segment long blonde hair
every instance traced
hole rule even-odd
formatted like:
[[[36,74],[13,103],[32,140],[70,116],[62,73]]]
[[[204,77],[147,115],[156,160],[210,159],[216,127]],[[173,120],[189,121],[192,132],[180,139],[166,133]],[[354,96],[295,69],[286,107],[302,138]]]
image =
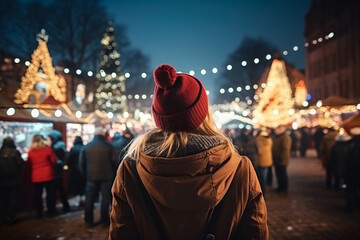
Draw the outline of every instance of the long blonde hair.
[[[39,135],[40,134],[35,134],[32,139],[31,146],[30,144],[30,149],[37,149],[47,146],[44,140],[43,136]]]
[[[222,132],[216,127],[212,118],[212,117],[209,111],[204,120],[196,130],[191,132],[170,132],[157,128],[155,128],[137,137],[131,144],[127,153],[125,157],[129,157],[133,159],[138,159],[141,152],[147,153],[146,148],[147,143],[154,142],[163,142],[160,144],[156,145],[155,149],[150,150],[158,155],[169,157],[175,156],[176,152],[186,146],[188,141],[188,136],[191,134],[197,134],[207,136],[211,136],[216,137],[220,139],[231,148],[234,153],[235,149],[230,139]]]

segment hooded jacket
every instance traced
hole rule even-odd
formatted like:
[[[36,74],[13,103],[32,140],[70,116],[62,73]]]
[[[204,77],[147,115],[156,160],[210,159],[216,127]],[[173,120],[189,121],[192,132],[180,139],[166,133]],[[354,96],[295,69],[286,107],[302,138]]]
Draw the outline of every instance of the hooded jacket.
[[[222,143],[195,152],[193,147],[188,147],[193,151],[185,151],[186,154],[171,158],[152,156],[141,153],[136,165],[139,176],[151,198],[159,215],[168,239],[200,239],[207,222],[209,214],[213,208],[223,199],[223,205],[219,214],[215,231],[215,239],[268,239],[267,214],[265,202],[253,167],[249,159],[232,152],[228,145]],[[128,158],[120,164],[112,189],[113,201],[109,239],[160,239],[153,222],[152,218],[146,208],[146,204],[137,184],[135,175],[132,170],[130,161],[136,161]]]

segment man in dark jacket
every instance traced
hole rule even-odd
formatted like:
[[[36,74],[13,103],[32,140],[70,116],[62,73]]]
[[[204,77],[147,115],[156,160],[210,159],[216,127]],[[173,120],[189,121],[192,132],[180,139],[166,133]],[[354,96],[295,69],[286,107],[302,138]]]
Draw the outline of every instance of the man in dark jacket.
[[[109,224],[109,209],[111,201],[111,189],[116,170],[116,160],[115,149],[110,143],[106,141],[105,137],[106,131],[102,128],[96,128],[94,139],[84,147],[80,155],[80,161],[82,173],[83,173],[86,180],[85,201],[85,223],[90,226],[94,224],[93,213],[95,199],[100,190],[101,193],[101,218],[100,223],[107,225]]]

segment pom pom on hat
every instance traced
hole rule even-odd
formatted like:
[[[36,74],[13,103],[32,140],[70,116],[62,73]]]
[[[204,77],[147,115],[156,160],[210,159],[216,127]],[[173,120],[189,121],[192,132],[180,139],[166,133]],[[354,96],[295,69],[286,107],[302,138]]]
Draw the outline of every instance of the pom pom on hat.
[[[161,88],[165,89],[172,86],[175,82],[177,77],[176,71],[172,66],[165,64],[164,64],[157,67],[154,72],[154,79],[157,86]]]
[[[175,69],[172,66],[165,64],[158,66],[154,71],[154,80],[156,84],[154,91],[152,107],[152,113],[156,126],[164,130],[173,132],[180,131],[194,131],[204,120],[208,112],[208,100],[205,88],[200,80],[193,76],[183,73],[176,73]]]

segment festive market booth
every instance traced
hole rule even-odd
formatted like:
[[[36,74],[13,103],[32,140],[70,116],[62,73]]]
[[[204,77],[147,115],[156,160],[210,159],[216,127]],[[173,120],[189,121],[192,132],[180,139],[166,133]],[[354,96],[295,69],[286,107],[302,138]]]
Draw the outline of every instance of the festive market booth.
[[[342,122],[353,115],[357,113],[357,109],[356,102],[353,100],[344,98],[337,96],[331,96],[323,100],[319,100],[316,104],[299,110],[297,116],[297,121],[299,126],[308,126],[306,127],[320,126],[324,128],[332,128],[337,129],[341,128]]]

